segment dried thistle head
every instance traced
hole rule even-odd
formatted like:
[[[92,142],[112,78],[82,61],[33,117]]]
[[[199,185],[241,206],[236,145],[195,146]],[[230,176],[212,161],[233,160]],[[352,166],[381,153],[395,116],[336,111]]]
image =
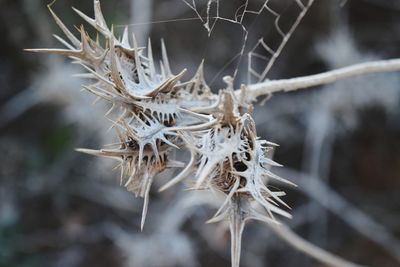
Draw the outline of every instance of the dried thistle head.
[[[276,180],[293,185],[292,183],[274,174],[270,170],[271,166],[281,166],[268,157],[270,151],[274,149],[275,144],[257,138],[255,123],[249,113],[240,114],[233,94],[229,90],[223,93],[223,100],[220,109],[223,113],[219,117],[219,123],[210,129],[199,139],[198,146],[199,161],[196,172],[196,188],[208,189],[214,191],[219,191],[225,195],[225,201],[213,217],[207,222],[217,222],[223,220],[229,220],[231,239],[232,266],[239,266],[242,233],[247,220],[258,220],[271,224],[280,224],[275,218],[274,213],[290,218],[290,214],[279,207],[279,204],[288,207],[280,198],[286,194],[280,191],[272,191],[267,186],[270,179]]]
[[[227,87],[217,95],[212,93],[205,81],[201,64],[195,76],[187,82],[180,81],[185,70],[176,75],[172,74],[164,44],[162,46],[162,59],[157,71],[152,54],[151,42],[145,49],[137,46],[134,36],[131,37],[126,28],[121,38],[117,38],[107,25],[102,14],[99,0],[94,0],[95,17],[91,18],[76,10],[74,10],[106,40],[106,45],[102,46],[99,41],[90,38],[82,25],[79,29],[80,41],[72,34],[50,8],[53,17],[64,33],[69,41],[56,37],[67,49],[37,49],[33,51],[59,54],[70,57],[73,61],[83,66],[86,71],[82,76],[94,82],[83,88],[111,104],[104,118],[109,120],[118,134],[118,142],[97,150],[79,149],[79,151],[97,156],[108,157],[118,160],[121,171],[121,183],[138,197],[144,198],[142,221],[143,228],[148,207],[150,187],[158,174],[169,168],[184,168],[159,190],[164,190],[187,178],[194,178],[194,189],[217,191],[225,195],[224,203],[209,222],[215,222],[225,219],[229,220],[232,239],[232,266],[239,266],[241,237],[245,223],[249,220],[258,220],[273,224],[279,224],[273,213],[290,218],[289,213],[279,206],[287,206],[281,199],[285,192],[269,190],[268,185],[270,179],[292,184],[286,180],[275,175],[270,170],[270,166],[280,166],[269,158],[269,154],[276,145],[257,138],[255,124],[251,116],[251,106],[238,100],[233,90],[232,78],[226,77]],[[178,149],[190,151],[191,157],[188,163],[175,162],[173,151]]]

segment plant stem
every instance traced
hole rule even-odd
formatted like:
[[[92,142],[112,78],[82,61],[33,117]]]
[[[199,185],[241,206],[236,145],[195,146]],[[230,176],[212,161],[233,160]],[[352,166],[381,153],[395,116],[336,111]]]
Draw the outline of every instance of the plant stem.
[[[382,60],[363,63],[358,64],[334,70],[312,75],[294,78],[277,80],[267,80],[263,82],[245,86],[245,99],[247,102],[251,102],[255,101],[257,97],[264,95],[269,95],[278,92],[288,92],[331,83],[344,79],[357,76],[373,73],[400,71],[400,59],[390,59],[388,60]],[[242,91],[237,89],[235,94],[240,95]]]

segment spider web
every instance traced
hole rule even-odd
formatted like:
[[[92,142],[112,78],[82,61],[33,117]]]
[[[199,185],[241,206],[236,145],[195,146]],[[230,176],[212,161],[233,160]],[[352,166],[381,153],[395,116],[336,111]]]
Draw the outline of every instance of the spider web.
[[[233,74],[235,81],[239,73],[243,69],[247,74],[246,80],[248,84],[265,80],[275,62],[299,24],[315,0],[281,0],[277,1],[263,0],[182,0],[195,14],[203,25],[210,38],[219,22],[231,23],[240,26],[242,33],[243,41],[239,52],[226,65],[230,64],[236,60],[236,65]],[[264,29],[270,27],[267,37],[260,37],[260,34],[266,33],[253,33],[255,29],[259,28]]]

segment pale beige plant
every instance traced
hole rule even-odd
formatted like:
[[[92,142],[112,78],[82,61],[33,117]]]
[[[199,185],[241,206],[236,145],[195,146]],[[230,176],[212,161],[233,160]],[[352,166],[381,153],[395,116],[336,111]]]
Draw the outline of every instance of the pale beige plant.
[[[159,189],[164,190],[186,179],[194,190],[205,190],[224,195],[225,200],[209,223],[228,219],[231,236],[232,266],[237,267],[240,261],[241,239],[245,224],[251,219],[264,222],[283,238],[296,247],[321,261],[333,266],[356,266],[313,246],[293,233],[276,219],[274,214],[290,218],[289,208],[281,198],[285,196],[285,192],[272,190],[269,184],[274,181],[295,186],[293,183],[276,175],[271,171],[271,167],[280,165],[272,160],[270,155],[277,145],[257,137],[256,126],[252,116],[252,103],[259,96],[281,91],[289,91],[331,82],[339,79],[370,72],[386,71],[400,69],[400,60],[384,61],[364,64],[313,76],[297,78],[288,80],[264,81],[264,75],[261,83],[245,85],[239,90],[234,90],[232,77],[225,77],[227,88],[214,95],[205,81],[201,64],[195,76],[187,82],[181,80],[185,70],[177,74],[172,74],[164,44],[162,44],[162,59],[159,66],[155,65],[150,40],[146,48],[138,47],[135,39],[126,28],[121,38],[115,37],[113,30],[108,27],[101,10],[99,0],[94,0],[94,19],[75,9],[86,22],[93,26],[105,41],[105,46],[101,46],[100,38],[93,40],[82,25],[79,29],[80,39],[76,38],[49,7],[51,13],[68,40],[55,36],[67,48],[63,49],[34,49],[30,51],[59,54],[69,57],[76,63],[81,64],[87,73],[79,75],[95,82],[83,88],[109,103],[111,107],[104,117],[110,121],[120,140],[99,150],[77,149],[79,151],[97,156],[108,157],[118,160],[121,171],[121,182],[126,188],[137,196],[144,198],[144,204],[141,225],[143,229],[148,208],[150,188],[159,173],[171,168],[184,168],[181,172]],[[188,163],[176,161],[174,155],[176,150],[185,150],[190,152],[191,157]],[[309,1],[303,8],[300,19],[296,21],[296,27],[313,1]],[[285,44],[295,28],[284,39]]]

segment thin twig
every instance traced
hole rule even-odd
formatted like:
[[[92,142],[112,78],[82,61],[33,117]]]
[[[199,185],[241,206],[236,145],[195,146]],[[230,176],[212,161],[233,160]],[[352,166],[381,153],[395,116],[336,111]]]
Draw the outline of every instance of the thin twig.
[[[373,73],[400,71],[400,59],[390,59],[388,60],[382,60],[363,63],[358,64],[322,73],[318,74],[294,78],[278,80],[269,80],[259,83],[253,84],[246,86],[245,99],[249,102],[255,101],[258,96],[267,95],[282,91],[285,92],[293,91],[330,83],[336,82],[336,81],[348,78]],[[236,94],[240,95],[241,91],[237,89]]]

